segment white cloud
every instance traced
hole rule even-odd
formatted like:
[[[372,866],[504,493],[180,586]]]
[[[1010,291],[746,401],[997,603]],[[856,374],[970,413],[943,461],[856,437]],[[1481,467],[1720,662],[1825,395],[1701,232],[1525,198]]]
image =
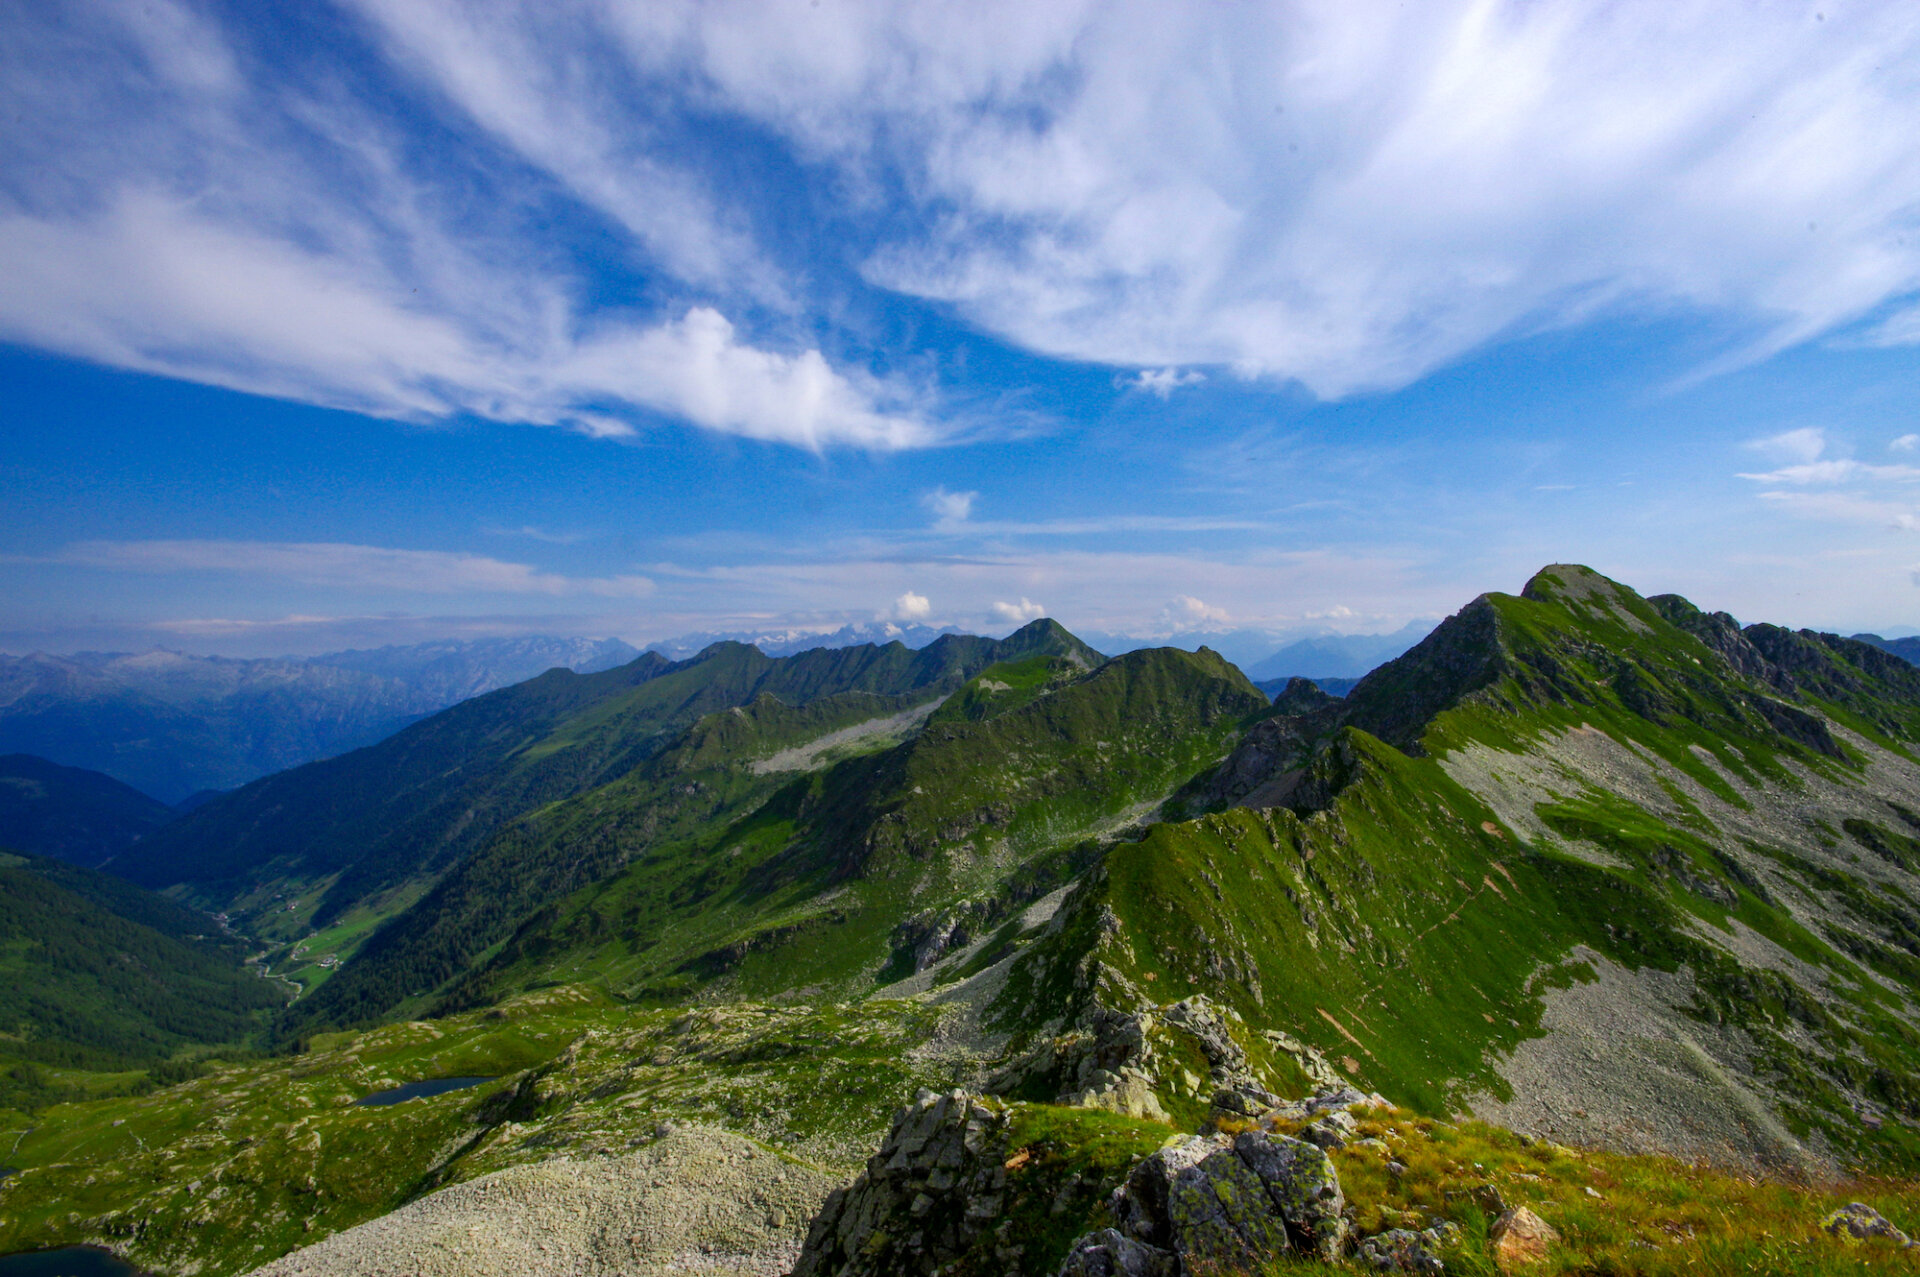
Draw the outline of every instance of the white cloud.
[[[785,356],[738,343],[733,325],[714,309],[696,306],[679,321],[640,331],[613,332],[580,344],[556,361],[548,374],[556,388],[569,388],[579,399],[605,392],[670,413],[707,427],[752,438],[804,446],[849,445],[872,449],[893,449],[928,445],[936,440],[935,432],[914,413],[889,413],[876,406],[889,392],[877,382],[834,371],[816,349]]]
[[[1451,0],[1392,8],[1298,0],[1255,6],[1073,3],[952,8],[933,4],[707,5],[648,1],[617,8],[636,65],[696,77],[721,101],[782,131],[810,157],[842,166],[857,192],[906,188],[922,215],[869,262],[875,281],[956,304],[968,317],[1024,346],[1056,355],[1140,366],[1215,364],[1300,379],[1323,395],[1404,383],[1500,335],[1578,321],[1608,307],[1702,307],[1751,324],[1756,354],[1857,319],[1920,283],[1920,237],[1901,234],[1920,191],[1920,101],[1911,80],[1920,29],[1899,6],[1761,7],[1711,0],[1574,0],[1550,6]]]
[[[612,46],[585,8],[565,5],[463,5],[434,0],[350,0],[384,37],[388,50],[519,155],[564,183],[576,196],[628,229],[649,256],[680,280],[747,293],[760,302],[787,300],[785,283],[761,254],[740,210],[728,207],[688,165],[670,158],[648,116],[649,106],[623,82]]]
[[[927,620],[933,613],[929,597],[909,590],[901,595],[895,601],[892,615],[895,620],[905,622],[918,622]]]
[[[1225,609],[1211,605],[1191,595],[1180,594],[1175,596],[1161,612],[1161,622],[1177,631],[1228,623],[1232,619]]]
[[[1743,473],[1738,477],[1765,483],[1787,483],[1800,485],[1823,484],[1873,480],[1910,482],[1920,479],[1920,468],[1898,465],[1870,465],[1851,458],[1835,458],[1788,466],[1764,473]]]
[[[693,307],[678,319],[651,326],[614,326],[578,334],[557,291],[483,327],[433,305],[422,304],[377,266],[208,220],[188,205],[149,192],[126,194],[107,215],[79,223],[0,215],[0,335],[104,363],[393,417],[424,419],[465,413],[492,419],[575,426],[604,436],[632,433],[625,411],[648,408],[719,432],[816,449],[834,445],[887,449],[926,445],[936,436],[913,408],[888,408],[907,396],[877,381],[831,368],[817,349],[782,354],[742,343],[730,321],[710,307]]]
[[[1829,457],[1825,455],[1830,443],[1822,429],[1802,428],[1750,442],[1747,446],[1763,453],[1771,459],[1790,463],[1769,472],[1741,473],[1739,477],[1766,484],[1829,485],[1859,481],[1886,481],[1903,482],[1920,480],[1920,469],[1901,465],[1871,465],[1849,457]],[[1890,447],[1899,451],[1901,442],[1897,439]]]
[[[1336,605],[1327,609],[1316,611],[1310,611],[1303,614],[1306,619],[1325,620],[1351,620],[1358,614],[1352,609],[1343,605]]]
[[[1024,625],[1047,615],[1047,609],[1041,604],[1034,602],[1023,596],[1017,604],[998,600],[991,604],[990,613],[995,620],[1004,623]]]
[[[1888,446],[1888,451],[1901,452],[1912,452],[1920,448],[1920,434],[1909,433],[1901,436],[1891,441]]]
[[[1792,430],[1749,442],[1747,446],[1778,462],[1812,463],[1826,450],[1827,442],[1823,429],[1810,427]]]
[[[96,541],[73,542],[51,560],[66,565],[147,574],[206,572],[251,576],[316,586],[410,593],[455,593],[636,598],[651,594],[654,583],[642,576],[580,578],[545,572],[534,567],[476,555],[335,543],[299,543],[208,540]]]
[[[921,499],[923,505],[936,516],[936,525],[945,528],[958,527],[970,518],[973,504],[979,495],[978,491],[950,492],[942,486],[924,494]]]
[[[1141,370],[1127,385],[1156,395],[1163,400],[1168,400],[1175,389],[1185,386],[1200,384],[1206,380],[1205,375],[1197,371],[1182,372],[1173,368],[1163,368],[1156,370]]]

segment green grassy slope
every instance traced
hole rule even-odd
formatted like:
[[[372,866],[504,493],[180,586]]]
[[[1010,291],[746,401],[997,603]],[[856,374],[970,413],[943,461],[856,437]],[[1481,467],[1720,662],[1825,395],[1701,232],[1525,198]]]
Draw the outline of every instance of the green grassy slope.
[[[617,669],[584,676],[561,670],[451,707],[370,748],[269,777],[213,801],[116,859],[113,870],[148,887],[169,889],[200,905],[223,908],[267,939],[289,940],[361,915],[389,916],[411,903],[425,886],[515,817],[613,780],[650,757],[701,716],[769,693],[794,706],[851,690],[886,695],[950,689],[987,664],[1051,646],[1099,659],[1053,623],[1042,620],[1001,641],[950,635],[917,652],[898,644],[815,650],[776,660],[738,643],[721,643],[680,664],[649,654]]]
[[[1102,659],[1055,623],[1041,620],[1000,642],[953,636],[914,653],[901,646],[825,649],[775,661],[739,643],[717,645],[696,662],[664,673],[628,695],[575,716],[524,752],[530,769],[549,771],[580,750],[598,755],[621,741],[617,778],[530,808],[524,818],[501,829],[388,926],[372,934],[351,962],[295,1009],[289,1032],[318,1025],[368,1022],[459,977],[538,910],[620,868],[643,850],[699,842],[769,797],[789,778],[753,765],[787,747],[911,709],[952,691],[962,677],[1002,658],[1046,660],[1077,672]],[[669,743],[657,729],[664,722],[681,723],[681,733]],[[507,808],[497,790],[486,798],[496,812]],[[608,767],[578,773],[602,781]],[[681,720],[702,710],[690,728]]]
[[[592,991],[566,987],[515,999],[486,1012],[322,1037],[304,1054],[233,1064],[153,1094],[58,1105],[41,1113],[13,1146],[0,1198],[0,1253],[86,1241],[112,1246],[157,1272],[237,1273],[390,1210],[434,1188],[516,1164],[624,1150],[666,1120],[720,1125],[837,1172],[849,1172],[872,1150],[892,1111],[922,1086],[952,1085],[948,1069],[908,1053],[930,1034],[936,1015],[914,1004],[879,1002],[856,1008],[727,1007],[692,1013],[620,1007]],[[489,1084],[386,1107],[356,1106],[353,1100],[413,1080],[451,1076],[493,1076]]]
[[[541,817],[552,834],[541,857],[570,862],[582,854],[629,860],[625,871],[554,903],[527,921],[486,967],[456,990],[456,1005],[553,979],[595,978],[627,996],[673,1000],[716,985],[742,996],[850,996],[913,971],[913,953],[939,928],[978,935],[1015,908],[1057,886],[1086,862],[1088,837],[1104,827],[1139,820],[1224,752],[1248,717],[1265,710],[1264,698],[1218,656],[1162,649],[1129,654],[1082,674],[1043,658],[1010,668],[1052,671],[1015,692],[1007,664],[989,668],[961,690],[908,742],[806,773],[784,775],[764,801],[728,802],[729,794],[758,800],[767,780],[732,765],[684,775],[724,819],[672,824],[672,804],[645,805],[665,779],[644,773]],[[1014,700],[992,713],[976,712],[993,697]],[[523,845],[509,859],[516,864],[533,853]]]

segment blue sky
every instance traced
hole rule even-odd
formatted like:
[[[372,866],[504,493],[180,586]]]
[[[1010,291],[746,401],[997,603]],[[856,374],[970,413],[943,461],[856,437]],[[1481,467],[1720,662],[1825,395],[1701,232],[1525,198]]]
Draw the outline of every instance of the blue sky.
[[[697,3],[35,4],[0,5],[0,649],[169,646],[249,655],[532,630],[655,639],[692,631],[898,619],[1000,631],[1043,611],[1086,630],[1158,636],[1228,628],[1390,630],[1567,559],[1750,618],[1849,631],[1920,624],[1920,14],[1900,3],[981,4]]]

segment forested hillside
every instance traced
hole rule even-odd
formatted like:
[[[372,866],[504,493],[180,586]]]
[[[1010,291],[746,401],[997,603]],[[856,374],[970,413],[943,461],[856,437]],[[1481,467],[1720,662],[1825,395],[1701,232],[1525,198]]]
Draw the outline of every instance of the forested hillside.
[[[55,764],[31,755],[14,754],[0,757],[0,846],[55,857],[93,867],[128,849],[134,842],[175,818],[174,809],[104,774]]]
[[[242,946],[225,937],[212,919],[119,880],[62,861],[0,852],[0,1066],[56,1066],[97,1071],[121,1071],[161,1065],[183,1049],[221,1045],[247,1047],[263,1040],[273,1012],[286,1005],[289,989],[242,965]],[[0,1106],[14,1105],[49,1090],[43,1073],[30,1069],[11,1075],[14,1088]]]

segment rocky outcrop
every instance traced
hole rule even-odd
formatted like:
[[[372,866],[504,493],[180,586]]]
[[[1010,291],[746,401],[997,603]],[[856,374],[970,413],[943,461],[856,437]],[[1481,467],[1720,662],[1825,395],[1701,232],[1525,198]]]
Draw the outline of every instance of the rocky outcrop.
[[[1274,707],[1280,714],[1299,716],[1339,704],[1339,699],[1322,690],[1316,682],[1303,677],[1295,676],[1290,678],[1284,687],[1274,700]]]
[[[1004,1105],[959,1091],[944,1095],[923,1090],[911,1105],[900,1111],[885,1142],[854,1183],[831,1194],[813,1221],[792,1277],[877,1277],[931,1272],[991,1243],[1004,1206],[1007,1111]]]
[[[996,1071],[985,1085],[990,1093],[1055,1093],[1057,1103],[1103,1108],[1130,1116],[1166,1120],[1163,1097],[1178,1094],[1208,1100],[1222,1112],[1255,1117],[1285,1103],[1256,1076],[1226,1012],[1197,994],[1178,1003],[1131,1012],[1095,1005],[1080,1029],[1040,1042]],[[1283,1034],[1269,1043],[1303,1060],[1313,1061],[1312,1050]],[[1197,1052],[1208,1064],[1205,1078],[1192,1072],[1186,1063]]]
[[[1089,1234],[1075,1243],[1061,1271],[1063,1277],[1189,1277],[1211,1271],[1256,1268],[1285,1252],[1332,1261],[1342,1255],[1347,1235],[1343,1195],[1333,1165],[1322,1150],[1302,1141],[1250,1130],[1235,1136],[1191,1137],[1155,1152],[1137,1165],[1114,1195],[1112,1208],[1118,1227]]]

